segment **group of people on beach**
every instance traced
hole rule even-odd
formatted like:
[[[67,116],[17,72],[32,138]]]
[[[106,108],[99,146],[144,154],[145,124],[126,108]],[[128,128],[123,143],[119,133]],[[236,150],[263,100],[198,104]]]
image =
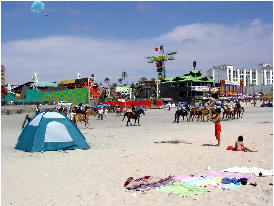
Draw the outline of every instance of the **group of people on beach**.
[[[213,123],[215,124],[215,136],[217,141],[217,145],[215,146],[220,146],[221,140],[221,108],[216,108],[215,111],[215,116],[211,116],[210,118]],[[237,141],[235,143],[234,151],[242,151],[257,152],[254,150],[252,150],[246,147],[243,143],[243,136],[239,136]],[[239,104],[239,101],[236,101],[236,105]]]
[[[185,110],[186,111],[190,111],[192,107],[198,109],[203,108],[207,109],[210,107],[214,108],[215,112],[215,116],[210,115],[209,119],[215,124],[215,135],[217,142],[216,146],[220,146],[221,142],[221,113],[221,109],[225,108],[225,107],[229,109],[233,109],[233,106],[241,109],[241,105],[239,100],[235,100],[234,102],[228,101],[226,102],[222,100],[221,102],[211,101],[206,102],[202,103],[197,102],[194,104],[183,104],[179,102],[177,109]],[[81,102],[78,107],[74,106],[73,108],[69,108],[69,112],[68,116],[72,121],[75,114],[79,113],[85,116],[87,111],[88,107],[83,105]],[[252,150],[246,147],[243,143],[243,136],[239,136],[235,144],[234,150],[237,151],[244,151],[255,152],[255,150]],[[103,119],[103,116],[107,114],[107,108],[103,107],[102,107],[97,110],[98,116],[99,119]],[[134,114],[138,115],[135,105],[132,105],[131,109]],[[37,115],[40,111],[39,104],[36,104],[35,112]],[[56,107],[54,110],[58,111],[57,110]]]

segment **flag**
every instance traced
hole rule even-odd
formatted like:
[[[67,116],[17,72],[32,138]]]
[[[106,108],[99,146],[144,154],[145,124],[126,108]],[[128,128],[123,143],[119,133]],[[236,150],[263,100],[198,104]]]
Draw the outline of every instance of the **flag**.
[[[155,48],[155,51],[158,51],[158,48]]]
[[[160,48],[160,50],[163,50],[163,45],[161,45]]]

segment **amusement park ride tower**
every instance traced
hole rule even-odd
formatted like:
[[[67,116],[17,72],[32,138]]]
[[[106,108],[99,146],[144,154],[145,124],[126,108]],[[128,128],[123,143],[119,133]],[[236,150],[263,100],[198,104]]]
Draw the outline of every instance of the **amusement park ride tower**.
[[[158,79],[160,80],[165,78],[166,77],[166,73],[165,62],[171,60],[175,60],[175,59],[174,55],[178,53],[176,52],[170,52],[165,54],[164,48],[162,44],[159,49],[157,48],[154,49],[156,50],[154,51],[159,52],[160,56],[149,56],[145,57],[148,61],[148,63],[156,63],[156,66],[158,75]]]

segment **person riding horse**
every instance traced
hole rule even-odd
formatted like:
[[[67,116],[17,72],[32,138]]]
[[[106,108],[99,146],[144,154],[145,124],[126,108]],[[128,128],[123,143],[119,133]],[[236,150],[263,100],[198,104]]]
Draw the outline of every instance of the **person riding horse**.
[[[242,108],[239,101],[237,99],[236,103],[236,107],[239,109],[241,109]]]
[[[40,112],[39,103],[36,104],[35,114],[41,113]]]
[[[86,117],[86,108],[83,107],[82,103],[80,103],[78,108],[77,109],[76,113],[80,113],[80,114],[84,115],[85,119]]]
[[[139,114],[136,109],[134,103],[132,106],[132,111],[135,115],[136,113],[137,118],[141,117],[139,115]]]

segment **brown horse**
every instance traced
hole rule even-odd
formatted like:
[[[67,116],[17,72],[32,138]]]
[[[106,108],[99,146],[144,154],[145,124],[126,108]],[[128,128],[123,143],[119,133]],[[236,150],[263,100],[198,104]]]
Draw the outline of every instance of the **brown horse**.
[[[209,108],[211,113],[211,115],[215,115],[216,114],[215,109],[211,108]]]
[[[86,126],[89,122],[88,123],[90,115],[96,116],[96,112],[92,109],[91,109],[87,111],[85,117],[84,115],[80,113],[76,113],[74,116],[74,117],[73,121],[77,128],[77,123],[80,121],[84,121],[85,123],[85,128]]]
[[[238,118],[242,118],[243,117],[244,109],[243,107],[239,108],[235,107],[234,110],[238,120]]]
[[[132,125],[130,121],[130,119],[135,119],[135,121],[134,125],[136,125],[136,121],[138,120],[138,126],[140,126],[139,121],[140,117],[140,113],[141,114],[145,115],[145,113],[143,109],[139,109],[136,113],[131,112],[127,112],[125,113],[123,118],[122,121],[125,119],[126,116],[128,118],[127,122],[127,126],[126,124],[127,127],[129,122],[131,126]]]
[[[193,119],[196,115],[197,117],[197,122],[199,120],[201,113],[200,109],[194,108],[193,108],[190,110],[189,121],[191,117],[193,122]]]
[[[209,119],[209,115],[211,115],[211,111],[208,109],[203,108],[200,110],[203,121],[204,121],[204,117],[206,116],[207,118],[207,122]],[[197,122],[198,121],[200,116],[199,114],[198,118]]]
[[[233,108],[232,110],[227,108],[224,108],[223,116],[222,119],[224,119],[225,115],[227,119],[235,119],[235,111]]]

